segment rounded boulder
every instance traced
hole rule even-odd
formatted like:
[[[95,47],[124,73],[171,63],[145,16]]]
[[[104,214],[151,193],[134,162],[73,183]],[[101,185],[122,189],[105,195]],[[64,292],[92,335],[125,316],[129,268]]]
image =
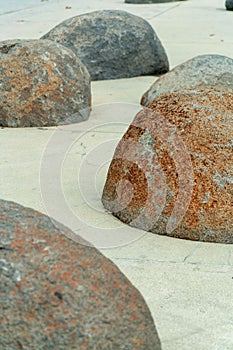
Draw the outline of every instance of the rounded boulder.
[[[225,5],[226,9],[230,11],[233,11],[233,0],[226,0]]]
[[[144,300],[139,292],[111,261],[104,257],[100,252],[74,233],[59,223],[40,213],[12,202],[0,200],[0,335],[0,348],[9,350],[26,349],[53,349],[62,350],[66,349],[93,350],[97,349],[106,350],[110,349],[135,350],[161,350],[160,343],[151,314]]]
[[[132,226],[151,232],[185,239],[223,243],[233,243],[233,124],[232,91],[216,89],[212,87],[204,87],[162,95],[154,100],[136,116],[117,147],[110,166],[102,197],[104,206],[122,221]]]
[[[203,55],[197,56],[177,66],[173,69],[156,80],[144,95],[141,100],[141,104],[146,106],[156,98],[165,93],[170,93],[176,91],[180,92],[187,88],[192,88],[205,85],[220,88],[226,88],[233,89],[233,59],[225,56],[211,54],[209,55]]]
[[[154,30],[148,22],[141,18],[124,11],[116,10],[103,10],[92,12],[71,18],[58,25],[42,37],[42,39],[49,39],[58,42],[71,49],[87,67],[90,73],[92,80],[103,80],[125,78],[152,74],[159,75],[169,71],[169,65],[166,53],[159,39]]]
[[[86,68],[80,60],[75,56],[73,52],[60,44],[47,40],[12,40],[0,42],[0,126],[11,127],[40,127],[79,122],[87,119],[90,113],[91,101],[90,76]]]

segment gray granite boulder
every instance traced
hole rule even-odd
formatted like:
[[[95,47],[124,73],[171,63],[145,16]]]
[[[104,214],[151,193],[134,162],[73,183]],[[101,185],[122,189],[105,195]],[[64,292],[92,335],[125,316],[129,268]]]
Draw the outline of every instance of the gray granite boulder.
[[[225,5],[227,10],[233,11],[233,0],[226,0]]]
[[[87,119],[90,111],[91,101],[90,76],[86,68],[71,50],[57,43],[47,40],[12,40],[0,42],[0,126],[14,127],[47,126],[83,121]]]
[[[31,209],[23,207],[15,203],[0,200],[0,336],[0,349],[15,350],[21,349],[54,350],[74,349],[83,350],[120,350],[161,350],[160,343],[149,309],[138,291],[111,261],[106,258],[96,249],[62,225],[53,221],[48,217]],[[76,242],[69,239],[75,236]]]
[[[152,74],[159,75],[169,71],[169,65],[166,53],[159,39],[150,24],[142,18],[123,11],[113,10],[104,10],[102,11],[97,11],[74,17],[65,21],[58,25],[42,37],[42,39],[49,39],[58,42],[71,49],[81,60],[89,70],[92,80],[102,80],[122,78],[127,78],[142,75],[148,75]]]
[[[166,74],[162,76],[152,84],[152,85],[144,94],[141,100],[141,104],[146,106],[155,98],[165,93],[177,91],[182,91],[187,88],[194,88],[194,87],[206,85],[218,88],[226,88],[233,89],[233,59],[219,55],[200,55],[189,60],[179,65]]]

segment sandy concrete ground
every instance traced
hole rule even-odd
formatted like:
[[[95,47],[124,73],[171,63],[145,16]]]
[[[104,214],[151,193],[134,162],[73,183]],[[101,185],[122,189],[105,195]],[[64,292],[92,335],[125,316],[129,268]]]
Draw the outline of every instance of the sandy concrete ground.
[[[163,350],[233,350],[233,247],[229,245],[214,244],[186,241],[159,236],[130,228],[114,218],[102,208],[100,198],[108,165],[113,153],[115,146],[135,114],[140,109],[139,102],[141,95],[156,78],[151,76],[130,79],[96,82],[92,83],[93,101],[93,111],[88,121],[77,125],[54,128],[0,129],[0,170],[1,174],[0,197],[7,200],[12,200],[49,214],[68,225],[76,232],[95,243],[108,258],[112,259],[142,293],[151,310],[162,342]],[[224,0],[197,0],[149,5],[129,5],[120,0],[91,0],[87,2],[75,0],[31,1],[17,1],[1,2],[0,11],[0,40],[15,38],[38,38],[62,20],[78,14],[98,9],[122,9],[141,16],[151,23],[165,46],[172,67],[198,54],[211,53],[222,54],[233,58],[232,22],[233,14],[224,10]]]

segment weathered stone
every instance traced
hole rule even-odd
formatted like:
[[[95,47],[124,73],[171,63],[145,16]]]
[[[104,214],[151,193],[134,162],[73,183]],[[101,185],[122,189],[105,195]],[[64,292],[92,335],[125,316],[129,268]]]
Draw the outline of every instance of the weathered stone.
[[[162,45],[154,30],[148,22],[141,18],[124,11],[112,10],[104,10],[102,11],[97,11],[74,17],[63,22],[42,37],[42,39],[50,39],[60,43],[72,49],[75,53],[87,67],[91,75],[92,80],[102,80],[133,77],[141,75],[158,74],[166,73],[169,69],[168,59]]]
[[[25,208],[15,203],[0,200],[0,340],[0,348],[10,350],[27,349],[50,350],[79,349],[148,350],[160,350],[160,344],[150,312],[139,292],[119,270],[113,263],[79,237],[60,224],[55,222],[48,217],[31,209]],[[67,237],[75,237],[78,243]]]
[[[104,206],[123,222],[145,230],[164,235],[194,240],[225,243],[233,243],[233,106],[232,102],[233,92],[229,90],[220,90],[210,87],[204,87],[177,93],[165,94],[157,98],[137,115],[117,147],[110,166],[102,198]]]
[[[76,57],[72,51],[57,43],[46,40],[12,40],[0,42],[0,125],[11,127],[48,126],[82,121],[87,119],[89,115],[91,103],[90,77],[87,70],[80,60]]]
[[[233,0],[226,0],[225,5],[227,10],[233,11]]]
[[[187,88],[192,88],[205,85],[220,88],[228,88],[233,89],[233,59],[219,55],[200,55],[189,60],[179,65],[158,79],[143,96],[141,100],[142,105],[147,105],[155,98],[165,93],[169,93],[174,91],[178,91],[180,92]]]
[[[136,4],[146,4],[161,3],[173,2],[176,1],[176,2],[179,1],[186,1],[184,0],[125,0],[125,3]]]

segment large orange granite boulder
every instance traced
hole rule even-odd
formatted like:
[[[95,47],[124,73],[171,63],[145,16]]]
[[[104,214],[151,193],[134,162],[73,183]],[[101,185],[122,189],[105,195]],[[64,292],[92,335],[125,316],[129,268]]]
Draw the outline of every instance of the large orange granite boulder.
[[[225,243],[233,243],[233,107],[232,103],[233,91],[205,87],[185,90],[181,93],[177,92],[162,95],[151,102],[148,107],[139,112],[118,145],[111,163],[104,189],[102,199],[104,206],[122,221],[132,226],[159,234],[194,240]]]

